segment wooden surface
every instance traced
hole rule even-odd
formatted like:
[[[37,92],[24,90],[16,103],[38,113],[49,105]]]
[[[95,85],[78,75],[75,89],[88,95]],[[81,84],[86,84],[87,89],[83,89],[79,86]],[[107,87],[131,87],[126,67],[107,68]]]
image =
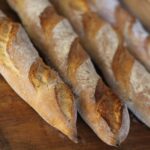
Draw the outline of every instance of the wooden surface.
[[[114,149],[123,150],[150,150],[150,133],[149,129],[142,124],[138,122],[133,118],[131,124],[131,129],[129,135],[127,139],[120,147],[116,148],[108,146],[99,140],[89,127],[78,117],[78,121],[77,125],[79,138],[79,144],[74,144],[63,135],[50,126],[41,119],[34,110],[27,105],[21,98],[17,96],[4,80],[1,76],[0,79],[0,150],[116,150]]]
[[[127,5],[130,11],[131,9],[131,12],[135,15],[140,18],[143,23],[147,28],[150,32],[150,0],[123,0],[126,5],[126,7]]]
[[[77,127],[78,129],[79,141],[78,145],[73,143],[64,136],[42,120],[33,109],[29,106],[18,96],[17,96],[0,75],[0,150],[150,150],[150,129],[145,126],[141,123],[137,122],[132,116],[131,123],[131,127],[129,135],[125,142],[121,146],[117,148],[108,146],[99,139],[96,136],[88,126],[84,123],[80,117],[78,117]],[[5,0],[0,0],[0,8],[4,10],[7,14],[14,18],[18,19],[6,4]]]

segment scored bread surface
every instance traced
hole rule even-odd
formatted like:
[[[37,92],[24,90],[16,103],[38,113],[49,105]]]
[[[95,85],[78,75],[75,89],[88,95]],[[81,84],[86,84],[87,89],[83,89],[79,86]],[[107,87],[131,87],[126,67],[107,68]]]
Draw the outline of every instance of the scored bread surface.
[[[26,0],[19,2],[19,0],[7,0],[11,6],[19,15],[23,23],[34,42],[38,46],[48,62],[53,65],[70,85],[77,96],[77,100],[78,110],[80,114],[87,123],[103,141],[110,145],[115,145],[121,143],[126,137],[128,133],[129,127],[129,117],[128,112],[126,107],[112,91],[105,85],[100,77],[96,72],[94,67],[88,55],[80,44],[79,38],[69,23],[64,17],[60,16],[50,4],[45,8],[37,13],[39,14],[38,22],[40,22],[40,26],[37,26],[37,22],[28,15],[34,11],[27,12],[26,7],[34,7],[35,0],[30,1]],[[42,1],[38,0],[37,4],[43,3],[47,4],[47,0]],[[80,16],[80,12],[77,11],[73,12],[79,14],[78,19],[83,19]],[[77,3],[71,7],[79,8],[78,3]],[[84,5],[84,0],[83,3],[81,1],[81,5]]]
[[[76,107],[73,95],[70,89],[64,83],[60,78],[56,72],[46,65],[44,63],[40,57],[39,57],[38,53],[31,43],[26,33],[20,24],[14,22],[10,20],[4,15],[0,12],[0,27],[0,59],[1,57],[0,66],[0,72],[2,75],[19,96],[23,98],[44,120],[54,127],[62,132],[70,138],[76,142]]]
[[[149,33],[145,30],[140,21],[133,16],[122,7],[119,1],[120,0],[86,0],[88,1],[92,11],[93,11],[100,15],[99,16],[104,18],[104,19],[115,27],[120,35],[122,35],[128,49],[134,57],[140,61],[149,72],[150,72],[150,45],[150,38]]]
[[[121,12],[119,13],[115,13],[116,17],[116,28],[114,29],[106,22],[94,12],[90,8],[89,10],[90,4],[87,0],[80,0],[76,1],[66,0],[51,0],[60,13],[67,17],[80,37],[82,43],[88,52],[95,61],[102,71],[104,76],[108,83],[114,90],[119,96],[124,101],[140,120],[144,122],[148,126],[150,126],[150,119],[148,115],[150,106],[146,104],[150,102],[149,101],[148,95],[150,90],[149,85],[150,76],[149,72],[145,69],[143,65],[136,60],[133,55],[131,55],[126,46],[131,40],[132,46],[136,49],[138,44],[141,44],[143,46],[140,38],[146,38],[145,30],[142,29],[142,36],[138,37],[139,27],[134,27],[134,31],[136,29],[138,34],[135,36],[133,32],[129,32],[132,28],[132,22],[135,22],[135,20],[129,16],[127,12],[122,13],[124,10],[120,7],[118,8],[119,3],[116,0],[112,1],[113,5],[103,5],[108,8],[112,7],[111,11],[115,9]],[[150,62],[145,56],[149,53],[149,49],[141,49],[140,48],[136,51],[142,51],[142,56],[146,62]],[[138,70],[143,70],[143,75],[141,78],[138,74]],[[140,91],[135,91],[135,86],[141,86]],[[124,33],[126,38],[128,37],[128,43],[123,40]],[[147,38],[145,42],[145,47],[148,47],[149,43]],[[99,6],[101,3],[100,1],[91,0],[91,3],[99,2]],[[107,13],[111,18],[112,13]],[[136,85],[133,81],[133,79],[137,81]],[[110,0],[103,2],[105,3],[110,2]],[[144,99],[148,102],[142,101]],[[80,14],[80,19],[79,19],[79,12]],[[98,6],[93,4],[95,7]],[[77,11],[78,13],[73,13]],[[130,34],[132,36],[127,36]],[[129,24],[129,26],[126,25]]]

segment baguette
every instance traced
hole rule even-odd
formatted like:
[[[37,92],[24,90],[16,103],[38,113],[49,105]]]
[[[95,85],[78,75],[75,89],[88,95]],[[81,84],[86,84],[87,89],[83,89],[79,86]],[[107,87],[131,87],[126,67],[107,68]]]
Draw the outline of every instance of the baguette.
[[[125,46],[121,36],[107,23],[102,20],[97,14],[91,11],[89,6],[86,0],[78,0],[74,1],[68,0],[51,0],[60,13],[68,18],[74,27],[74,28],[79,35],[81,42],[102,71],[106,80],[116,93],[128,106],[135,115],[148,126],[150,127],[150,119],[149,115],[150,111],[150,73],[130,54]]]
[[[128,112],[126,107],[112,91],[103,83],[101,78],[96,72],[92,63],[88,55],[82,47],[79,42],[78,36],[73,30],[71,26],[67,20],[61,16],[59,16],[48,0],[7,0],[13,9],[17,12],[21,19],[28,32],[35,44],[39,47],[41,51],[45,56],[49,63],[53,65],[59,72],[63,77],[72,87],[74,92],[78,97],[77,103],[79,112],[82,117],[98,136],[101,139],[106,143],[110,145],[116,145],[121,143],[126,137],[128,133],[129,129],[129,117]]]
[[[150,1],[146,0],[141,0],[143,1],[139,0],[131,0],[133,1],[129,0],[122,0],[123,2],[135,16],[137,16],[146,27],[150,32],[150,16],[149,18],[150,10]]]
[[[76,133],[77,135],[76,128],[76,117],[77,113],[76,109],[73,95],[70,89],[64,83],[60,78],[56,72],[49,67],[44,64],[44,63],[31,43],[27,35],[21,25],[10,20],[0,11],[0,72],[5,79],[17,94],[37,112],[46,122],[60,131],[69,137],[73,141],[77,142]]]
[[[150,72],[150,37],[149,33],[145,30],[139,20],[134,17],[130,14],[124,9],[122,7],[119,2],[119,0],[88,0],[91,7],[91,10],[98,13],[101,16],[118,30],[118,33],[122,35],[128,49],[132,55],[142,63],[149,72]]]

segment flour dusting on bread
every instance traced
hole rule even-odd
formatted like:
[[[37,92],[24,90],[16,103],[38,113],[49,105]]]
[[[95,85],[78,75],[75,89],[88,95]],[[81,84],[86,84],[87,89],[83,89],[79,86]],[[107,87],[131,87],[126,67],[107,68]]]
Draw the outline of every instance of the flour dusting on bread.
[[[113,24],[116,22],[115,13],[116,13],[116,9],[119,4],[117,0],[95,0],[93,3],[96,3],[92,5],[92,2],[91,3],[91,9],[94,11],[102,11],[99,13],[101,13],[100,15],[105,18],[105,19],[109,21]],[[92,0],[88,0],[90,1]]]
[[[41,0],[24,0],[24,5],[25,5],[24,7],[26,8],[26,12],[28,16],[31,20],[31,21],[35,21],[37,26],[40,27],[40,21],[39,17],[40,15],[45,9],[46,8],[49,6],[51,6],[51,5],[48,0],[43,0],[45,1]]]
[[[54,48],[56,53],[58,57],[60,62],[61,62],[61,67],[65,67],[67,64],[67,59],[70,49],[72,43],[75,39],[77,36],[73,30],[71,26],[67,20],[65,19],[62,20],[57,24],[53,30],[53,38],[55,42],[55,44]]]
[[[31,66],[35,60],[39,57],[38,53],[35,50],[32,44],[27,36],[26,32],[24,30],[20,25],[19,28],[13,43],[12,42],[12,47],[13,51],[10,51],[10,56],[14,63],[20,71],[26,73],[23,75],[27,75],[29,71]],[[23,58],[25,59],[22,59]]]
[[[132,29],[133,32],[135,37],[139,39],[144,40],[148,37],[148,33],[146,32],[141,24],[137,19],[136,22],[133,24]]]
[[[99,56],[100,60],[102,60],[105,66],[108,70],[111,75],[114,76],[112,70],[112,65],[111,65],[113,61],[114,56],[118,48],[119,42],[118,37],[114,30],[112,29],[110,25],[106,25],[104,26],[97,32],[96,41],[98,46],[97,49],[98,49],[97,53]]]
[[[95,70],[93,65],[90,59],[88,59],[77,69],[76,76],[78,82],[79,88],[77,89],[88,90],[88,88],[91,92],[92,93],[94,94],[95,93],[95,89],[97,85],[97,83],[99,79],[99,77]],[[80,90],[79,92],[81,92]]]
[[[137,61],[136,61],[133,67],[132,73],[131,76],[130,81],[133,87],[134,92],[138,95],[138,94],[142,93],[143,97],[143,98],[147,99],[147,102],[150,98],[150,73],[146,71],[146,69]]]

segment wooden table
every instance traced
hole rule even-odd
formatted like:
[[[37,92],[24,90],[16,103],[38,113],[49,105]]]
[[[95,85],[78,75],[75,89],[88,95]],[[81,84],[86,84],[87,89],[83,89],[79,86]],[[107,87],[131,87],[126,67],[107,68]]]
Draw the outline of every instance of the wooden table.
[[[132,117],[131,122],[131,127],[129,135],[127,139],[120,147],[116,148],[108,146],[102,142],[82,120],[79,116],[78,118],[77,127],[78,129],[79,141],[78,145],[73,143],[64,136],[42,120],[33,109],[29,106],[18,96],[13,91],[0,75],[0,150],[114,150],[118,149],[119,150],[150,150],[150,129],[145,126],[141,123],[136,121],[136,119]],[[0,8],[4,10],[7,14],[18,19],[6,4],[5,0],[0,0]]]

